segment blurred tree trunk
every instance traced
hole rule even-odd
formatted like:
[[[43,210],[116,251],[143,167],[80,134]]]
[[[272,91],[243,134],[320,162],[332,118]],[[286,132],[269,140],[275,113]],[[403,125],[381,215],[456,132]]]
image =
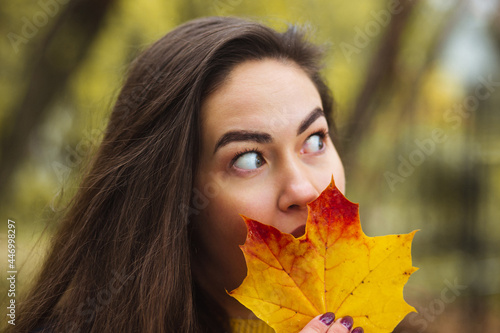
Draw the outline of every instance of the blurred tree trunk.
[[[466,122],[464,137],[464,147],[462,155],[461,174],[458,186],[461,201],[455,206],[461,211],[458,227],[460,231],[456,247],[462,250],[464,254],[461,259],[461,275],[471,282],[467,292],[469,299],[467,303],[463,303],[463,316],[475,318],[475,321],[465,321],[464,331],[473,331],[478,323],[484,323],[489,310],[488,305],[484,303],[484,299],[481,295],[481,290],[487,289],[484,285],[486,280],[483,274],[477,274],[478,271],[483,272],[480,268],[480,263],[485,256],[485,247],[484,240],[481,235],[480,224],[482,204],[485,200],[485,194],[489,185],[487,179],[488,165],[483,162],[481,156],[488,148],[482,137],[488,136],[491,126],[495,122],[491,113],[495,111],[494,106],[488,103],[480,102],[476,110],[470,112],[470,117]],[[469,89],[469,96],[475,96],[476,85]],[[475,271],[470,269],[476,267]]]
[[[486,258],[498,258],[498,239],[493,235],[497,230],[489,230],[489,238],[484,238],[484,231],[480,228],[488,223],[484,220],[492,217],[485,208],[487,197],[495,192],[496,184],[491,181],[492,169],[499,166],[489,159],[496,154],[495,149],[498,138],[498,127],[500,120],[498,113],[498,91],[492,91],[490,97],[478,103],[477,107],[469,110],[470,117],[466,122],[467,126],[465,133],[466,147],[463,154],[464,161],[462,167],[461,187],[462,201],[460,205],[462,213],[460,237],[457,246],[468,256],[461,259],[462,275],[468,278],[471,282],[467,293],[469,297],[468,302],[464,302],[462,308],[462,317],[474,318],[474,321],[464,321],[464,331],[472,331],[477,328],[479,324],[484,327],[488,321],[488,317],[494,316],[494,308],[485,299],[494,292],[496,286],[489,285],[489,267],[483,263]],[[489,32],[492,41],[495,42],[497,54],[500,53],[500,6],[491,20]],[[469,88],[467,96],[477,96],[477,84]],[[494,81],[498,82],[500,75],[498,71],[489,72]],[[497,245],[492,247],[492,240]]]
[[[31,43],[38,45],[31,47],[26,62],[26,73],[25,78],[27,86],[23,96],[10,112],[0,133],[0,158],[3,162],[0,171],[0,184],[2,184],[2,192],[0,196],[5,196],[9,189],[9,185],[13,174],[29,152],[28,148],[31,134],[43,123],[51,104],[66,84],[70,76],[85,58],[92,43],[96,37],[107,13],[114,0],[74,0],[65,5],[61,5],[53,11],[62,11],[54,18],[56,22],[42,40],[27,40],[25,47],[29,47]]]
[[[416,104],[422,85],[422,80],[434,63],[436,59],[441,53],[443,47],[450,36],[450,34],[455,28],[462,16],[464,11],[464,0],[458,0],[453,9],[451,9],[441,21],[435,32],[434,37],[426,51],[426,55],[425,60],[415,75],[409,88],[409,93],[405,95],[405,100],[402,105],[401,112],[401,120],[414,115]]]
[[[356,100],[355,108],[350,112],[350,117],[342,134],[348,148],[343,156],[346,162],[351,168],[355,163],[354,159],[358,147],[373,120],[378,105],[384,96],[389,96],[389,92],[395,79],[395,73],[394,68],[396,64],[396,60],[400,50],[400,44],[404,32],[409,22],[415,6],[413,1],[400,1],[400,11],[392,15],[391,19],[379,44],[378,50],[373,57],[369,66],[364,83]],[[388,0],[388,6],[393,2]]]

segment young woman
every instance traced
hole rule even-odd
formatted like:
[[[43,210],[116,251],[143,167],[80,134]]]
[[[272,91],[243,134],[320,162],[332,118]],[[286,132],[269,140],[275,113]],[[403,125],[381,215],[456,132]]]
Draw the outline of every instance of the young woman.
[[[253,316],[251,312],[225,293],[240,285],[246,273],[244,258],[238,246],[245,241],[246,229],[239,213],[298,236],[303,235],[307,212],[306,203],[314,200],[329,183],[333,174],[337,187],[344,189],[343,167],[329,134],[328,120],[332,111],[332,98],[319,73],[320,50],[307,42],[294,27],[281,34],[262,25],[235,18],[218,18],[193,20],[168,33],[134,61],[112,113],[104,139],[54,239],[52,249],[37,281],[19,314],[13,332],[47,331],[54,332],[273,332],[270,328]],[[326,313],[313,319],[301,332],[360,333],[362,328],[353,328],[352,317],[335,319],[334,314]]]

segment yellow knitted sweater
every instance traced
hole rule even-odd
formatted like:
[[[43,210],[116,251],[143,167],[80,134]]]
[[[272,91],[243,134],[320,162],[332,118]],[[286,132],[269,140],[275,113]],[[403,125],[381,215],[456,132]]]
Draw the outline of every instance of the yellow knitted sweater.
[[[264,322],[258,319],[241,319],[231,318],[230,321],[232,333],[274,333],[275,331],[269,326]]]

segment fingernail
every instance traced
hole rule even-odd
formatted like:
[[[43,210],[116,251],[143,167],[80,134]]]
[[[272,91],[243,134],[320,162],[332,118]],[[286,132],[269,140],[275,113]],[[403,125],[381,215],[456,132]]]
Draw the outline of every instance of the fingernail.
[[[353,329],[351,333],[364,333],[364,329],[360,327],[357,327]]]
[[[327,326],[331,324],[335,319],[335,314],[331,312],[327,312],[322,315],[319,320],[324,324]]]
[[[350,316],[344,316],[340,321],[341,324],[349,330],[352,328],[353,324],[353,318]]]

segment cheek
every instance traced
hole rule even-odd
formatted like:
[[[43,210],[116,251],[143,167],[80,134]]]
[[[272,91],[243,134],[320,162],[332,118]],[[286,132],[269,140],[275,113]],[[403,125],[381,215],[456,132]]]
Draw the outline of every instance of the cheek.
[[[241,215],[263,222],[265,222],[266,218],[273,214],[273,208],[271,195],[271,191],[263,191],[261,186],[253,186],[249,188],[248,185],[244,187],[238,186],[224,194],[212,199],[207,209],[213,221],[219,217],[220,221],[217,222],[222,229],[237,230],[243,229],[246,237],[246,226]]]
[[[344,194],[345,194],[345,174],[343,164],[337,151],[335,148],[333,148],[331,156],[332,169],[333,176],[336,187]],[[334,146],[330,139],[330,143],[332,147],[335,147]]]
[[[335,163],[335,167],[333,173],[334,182],[337,188],[344,194],[345,194],[345,176],[344,169],[342,163],[340,159],[336,159]]]
[[[224,233],[225,240],[229,243],[240,245],[245,242],[247,234],[247,229],[245,223],[240,215],[253,219],[262,223],[277,227],[276,223],[279,219],[279,212],[277,208],[275,190],[272,185],[274,183],[266,177],[266,181],[257,181],[249,187],[249,183],[244,186],[236,186],[229,197],[226,197],[222,200],[216,200],[210,209],[211,214],[220,214],[224,216],[225,224],[221,226],[221,233]]]
[[[246,226],[242,217],[238,214],[241,210],[239,206],[239,202],[230,196],[224,196],[220,195],[212,200],[206,210],[209,220],[210,226],[214,232],[221,236],[219,237],[224,239],[224,243],[235,244],[243,244],[246,236]]]
[[[206,208],[202,209],[196,220],[200,225],[200,230],[205,243],[210,247],[224,251],[229,248],[234,249],[245,242],[247,230],[243,219],[240,214],[250,218],[258,220],[266,215],[270,214],[270,205],[265,205],[271,201],[251,189],[238,186],[232,187],[227,186],[220,193],[207,200]]]
[[[333,177],[334,182],[337,188],[343,193],[345,193],[345,175],[343,165],[341,160],[336,151],[337,150],[331,150],[328,155],[327,163],[322,166],[322,172],[319,173],[317,178],[319,186],[318,185],[317,189],[320,193],[329,185]]]

